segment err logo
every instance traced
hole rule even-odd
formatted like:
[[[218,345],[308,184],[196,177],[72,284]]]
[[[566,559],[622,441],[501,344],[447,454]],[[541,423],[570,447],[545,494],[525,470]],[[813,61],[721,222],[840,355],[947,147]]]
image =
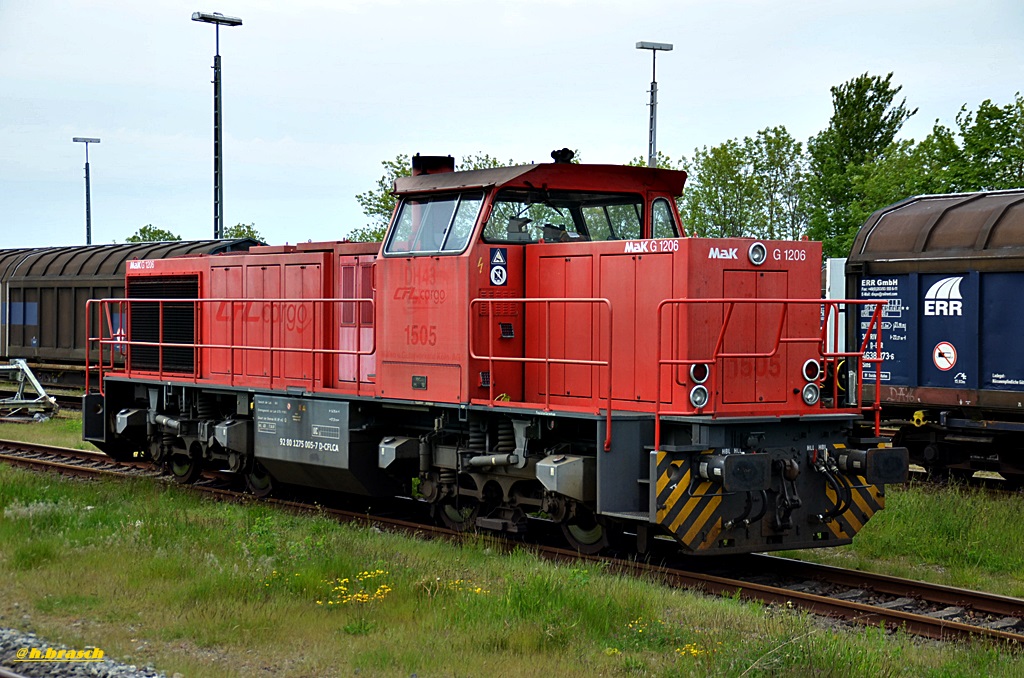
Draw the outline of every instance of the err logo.
[[[924,311],[925,316],[962,316],[962,296],[959,288],[964,277],[960,276],[941,279],[932,285],[925,294]]]

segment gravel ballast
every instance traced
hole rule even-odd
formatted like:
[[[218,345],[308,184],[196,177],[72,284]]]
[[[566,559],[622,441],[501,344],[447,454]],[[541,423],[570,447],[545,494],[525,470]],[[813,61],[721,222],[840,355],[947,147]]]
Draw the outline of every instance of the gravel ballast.
[[[91,651],[92,647],[71,648],[61,645],[48,643],[34,634],[7,628],[0,628],[0,668],[28,677],[95,678],[168,678],[167,674],[156,670],[151,667],[139,667],[115,661],[106,657],[99,661],[52,661],[18,662],[19,652],[30,657],[33,648],[38,649],[41,656],[45,657],[48,649],[56,653],[62,650]],[[170,678],[180,677],[180,673]]]

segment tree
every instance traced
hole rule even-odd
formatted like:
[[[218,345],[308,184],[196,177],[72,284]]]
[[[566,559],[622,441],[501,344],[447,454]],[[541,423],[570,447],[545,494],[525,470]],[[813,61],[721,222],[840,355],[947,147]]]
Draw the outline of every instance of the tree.
[[[936,121],[931,133],[917,145],[911,140],[894,142],[871,162],[864,163],[849,173],[854,196],[850,204],[850,219],[861,224],[877,209],[914,195],[1017,188],[1024,184],[1024,101],[1018,92],[1015,102],[1000,107],[987,100],[981,103],[976,111],[970,112],[963,105],[957,116],[957,133]]]
[[[812,206],[808,231],[811,236],[823,241],[825,254],[829,256],[843,256],[848,253],[853,238],[860,224],[851,206],[865,197],[855,191],[854,176],[863,171],[863,165],[874,162],[891,145],[902,126],[917,111],[907,109],[905,99],[895,104],[896,97],[903,87],[892,87],[892,72],[883,78],[866,73],[832,88],[833,114],[827,128],[808,141],[809,175],[806,185],[806,200]]]
[[[147,224],[139,229],[136,233],[126,238],[126,242],[132,243],[149,242],[174,241],[181,241],[181,237],[163,229],[155,227],[151,224]]]
[[[760,130],[753,139],[744,139],[753,166],[752,171],[759,193],[762,229],[758,236],[769,239],[798,239],[806,230],[808,216],[804,202],[806,174],[806,163],[801,144],[792,137],[783,125]]]
[[[850,204],[850,219],[861,225],[876,210],[914,195],[956,192],[962,190],[956,175],[962,154],[956,143],[953,133],[946,127],[936,122],[932,132],[917,145],[912,139],[894,142],[873,161],[856,167],[849,174],[855,199]]]
[[[702,237],[736,237],[750,235],[755,227],[758,197],[758,186],[752,175],[753,171],[748,148],[736,139],[730,139],[717,146],[695,149],[688,188],[684,192],[684,222],[690,224],[695,235]]]
[[[378,242],[382,241],[397,201],[392,191],[396,178],[411,176],[411,165],[410,156],[406,154],[399,154],[392,160],[381,161],[385,173],[376,181],[375,188],[355,196],[364,213],[370,221],[366,226],[352,230],[348,236],[352,241],[369,242]],[[463,157],[456,167],[457,171],[494,168],[514,165],[514,161],[503,162],[492,156],[482,152]]]
[[[266,242],[262,235],[255,229],[255,222],[249,224],[239,223],[233,226],[228,227],[224,232],[223,237],[226,239],[243,239],[247,238],[255,240],[262,243]]]
[[[783,125],[760,130],[755,136],[729,140],[717,146],[695,150],[687,188],[684,192],[682,212],[685,222],[691,224],[695,235],[707,237],[799,238],[803,233],[808,219],[804,203],[805,160],[800,143],[795,141]]]
[[[391,191],[397,178],[411,175],[410,155],[400,153],[392,160],[385,160],[381,162],[385,172],[377,181],[374,189],[354,196],[370,222],[366,226],[354,229],[349,235],[351,240],[367,242],[381,241],[395,207],[396,199]]]
[[[977,111],[968,112],[965,104],[957,116],[957,123],[962,141],[962,161],[953,172],[964,190],[997,190],[1024,186],[1024,99],[1018,91],[1014,102],[1001,107],[987,99],[979,105]]]

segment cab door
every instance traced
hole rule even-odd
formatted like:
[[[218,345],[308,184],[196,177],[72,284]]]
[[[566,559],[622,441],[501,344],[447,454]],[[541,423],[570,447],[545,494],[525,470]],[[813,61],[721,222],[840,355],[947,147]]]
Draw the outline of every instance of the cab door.
[[[421,401],[459,403],[466,401],[463,367],[468,361],[469,255],[466,249],[475,227],[483,200],[483,191],[406,197],[400,205],[377,264],[379,277],[377,310],[379,343],[378,392],[383,397]]]

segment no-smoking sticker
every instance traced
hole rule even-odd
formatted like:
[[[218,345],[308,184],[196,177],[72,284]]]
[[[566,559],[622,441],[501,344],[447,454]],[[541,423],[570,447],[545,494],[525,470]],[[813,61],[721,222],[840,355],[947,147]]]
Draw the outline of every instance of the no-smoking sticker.
[[[957,356],[955,347],[949,342],[944,341],[937,344],[933,350],[933,362],[938,369],[942,371],[948,371],[956,364]]]
[[[490,248],[490,281],[492,286],[506,286],[508,281],[507,260],[507,248]]]

